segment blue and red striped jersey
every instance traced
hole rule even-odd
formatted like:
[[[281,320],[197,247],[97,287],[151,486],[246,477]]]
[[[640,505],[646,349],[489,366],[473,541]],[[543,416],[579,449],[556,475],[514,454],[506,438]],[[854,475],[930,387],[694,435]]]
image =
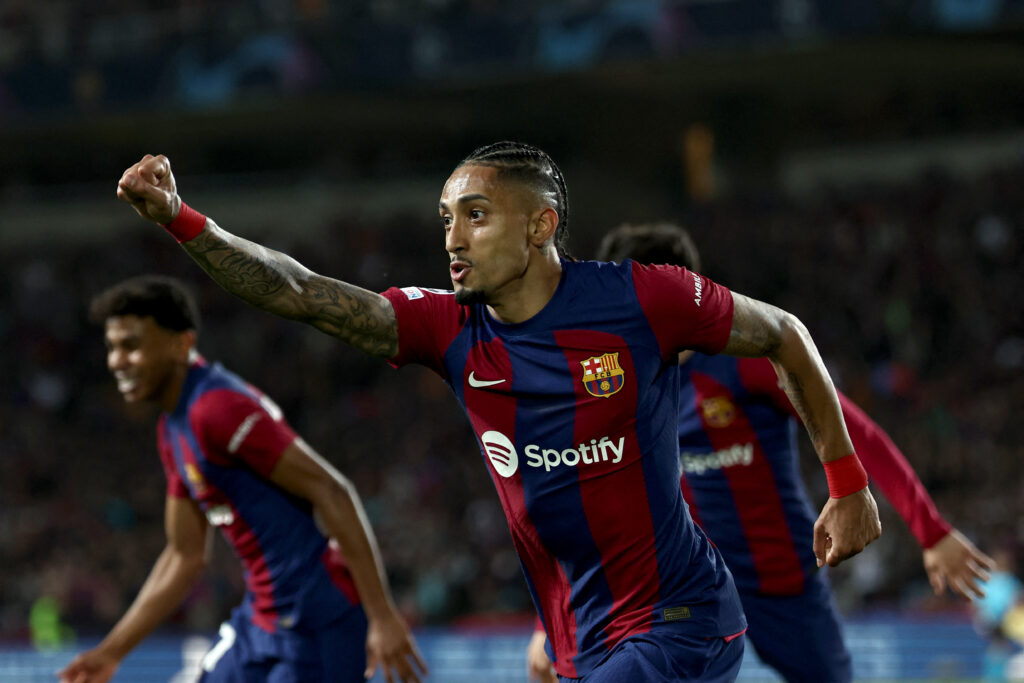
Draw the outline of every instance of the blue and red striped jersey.
[[[550,302],[533,318],[518,324],[501,324],[483,305],[459,306],[451,293],[411,287],[386,291],[398,320],[399,350],[392,364],[420,363],[435,370],[449,384],[469,418],[506,515],[529,588],[547,632],[555,668],[562,676],[577,677],[591,671],[618,642],[629,636],[664,628],[682,629],[704,637],[730,636],[746,628],[736,591],[719,554],[693,524],[681,494],[675,426],[679,396],[678,351],[688,347],[716,353],[727,343],[732,322],[732,297],[728,290],[690,271],[676,267],[563,261],[561,280]]]
[[[274,485],[268,478],[284,450],[297,438],[276,405],[267,396],[218,364],[209,365],[201,360],[190,367],[176,410],[161,415],[158,425],[158,445],[167,480],[167,496],[194,499],[210,523],[219,528],[244,566],[247,591],[242,607],[255,624],[266,630],[315,627],[343,617],[359,603],[353,581],[335,541],[330,543],[314,522],[311,504]]]
[[[800,475],[797,440],[799,421],[770,362],[762,358],[739,358],[694,354],[680,365],[683,373],[678,424],[682,490],[693,515],[724,556],[741,594],[794,595],[803,592],[808,573],[817,570],[813,549],[813,527],[816,517]],[[924,548],[929,548],[950,531],[912,469],[884,432],[844,395],[838,394],[854,448],[871,478],[878,484]]]

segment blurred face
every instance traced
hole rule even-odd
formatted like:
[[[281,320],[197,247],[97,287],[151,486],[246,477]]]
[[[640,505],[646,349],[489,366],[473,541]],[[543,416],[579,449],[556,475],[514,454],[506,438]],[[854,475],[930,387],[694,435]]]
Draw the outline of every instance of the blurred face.
[[[161,327],[150,316],[123,315],[108,318],[105,325],[105,338],[107,349],[107,364],[117,383],[118,390],[128,403],[147,401],[159,403],[167,410],[174,409],[188,365],[189,352],[194,342],[194,332],[178,332]]]
[[[529,264],[530,258],[529,232],[531,221],[542,208],[527,188],[518,183],[499,180],[499,168],[468,165],[457,168],[445,184],[439,204],[439,211],[446,234],[446,249],[450,258],[450,274],[457,302],[461,304],[480,303],[492,304],[501,296],[515,291]]]

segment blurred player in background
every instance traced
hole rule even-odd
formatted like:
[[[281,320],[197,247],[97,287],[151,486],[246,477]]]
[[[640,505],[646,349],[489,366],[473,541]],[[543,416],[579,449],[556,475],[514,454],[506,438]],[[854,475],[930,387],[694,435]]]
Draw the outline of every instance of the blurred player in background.
[[[196,305],[178,281],[168,278],[146,275],[117,284],[92,301],[92,319],[104,324],[108,365],[126,402],[149,402],[161,407],[157,444],[167,480],[165,516],[167,544],[131,607],[98,647],[78,655],[59,675],[72,683],[101,683],[111,678],[124,656],[179,607],[205,566],[210,526],[218,526],[245,567],[247,590],[243,603],[221,627],[218,641],[202,660],[202,682],[364,681],[380,665],[388,681],[418,682],[426,668],[409,632],[393,605],[374,536],[352,484],[296,435],[270,398],[218,364],[209,364],[195,351],[199,324]]]
[[[480,148],[460,163],[444,185],[438,208],[455,292],[395,287],[380,295],[310,272],[289,257],[233,235],[180,201],[168,159],[148,156],[124,172],[117,193],[143,217],[165,225],[187,251],[222,287],[255,305],[284,317],[306,322],[396,366],[419,362],[437,372],[451,387],[471,422],[502,504],[535,604],[553,644],[555,667],[561,677],[595,683],[734,680],[741,662],[745,623],[733,583],[720,555],[691,521],[678,485],[678,448],[674,433],[678,400],[678,353],[685,349],[771,357],[785,378],[838,494],[824,507],[815,548],[819,562],[834,564],[858,552],[881,532],[876,507],[843,423],[834,388],[804,327],[790,314],[735,293],[685,269],[577,262],[564,256],[569,205],[562,173],[546,153],[525,144],[506,142]]]
[[[815,517],[800,475],[796,436],[798,416],[767,359],[757,358],[714,357],[688,351],[679,355],[682,377],[678,424],[682,491],[692,514],[721,552],[734,577],[749,624],[748,636],[761,658],[790,682],[850,681],[852,677],[851,660],[842,639],[839,621],[825,575],[817,572],[812,547]],[[838,393],[845,421],[858,454],[868,473],[907,524],[923,550],[923,563],[936,595],[948,589],[968,599],[983,594],[979,583],[994,562],[942,518],[908,462],[880,427],[842,393]],[[688,232],[673,224],[621,226],[604,236],[597,258],[603,261],[674,264],[699,272],[699,254]],[[543,682],[551,667],[544,654],[544,632],[536,632],[528,648],[529,673]]]

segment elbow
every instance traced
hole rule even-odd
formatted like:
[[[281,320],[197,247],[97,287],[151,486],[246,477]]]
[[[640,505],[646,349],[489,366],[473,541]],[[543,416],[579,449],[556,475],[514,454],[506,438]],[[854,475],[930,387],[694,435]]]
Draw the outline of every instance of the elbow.
[[[315,509],[321,513],[336,508],[341,504],[351,505],[354,498],[354,490],[349,480],[339,477],[325,476],[316,486],[310,497],[310,501]]]
[[[196,581],[204,572],[208,565],[208,558],[206,552],[195,554],[191,554],[184,559],[183,566],[184,573],[190,582]]]
[[[777,342],[767,355],[771,360],[780,360],[797,350],[803,351],[813,347],[809,331],[800,319],[793,314],[780,309],[776,320],[777,336]]]

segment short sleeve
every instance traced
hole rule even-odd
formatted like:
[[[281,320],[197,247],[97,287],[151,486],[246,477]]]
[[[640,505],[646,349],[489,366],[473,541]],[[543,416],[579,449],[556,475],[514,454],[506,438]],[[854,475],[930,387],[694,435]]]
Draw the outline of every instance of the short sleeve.
[[[664,359],[670,359],[682,350],[691,349],[710,354],[718,353],[727,346],[732,326],[733,302],[730,290],[697,273],[681,267],[665,265],[644,265],[632,262],[632,275],[638,300],[657,339]]]
[[[180,477],[174,459],[172,449],[169,443],[164,418],[161,416],[157,429],[157,445],[159,454],[167,483],[166,494],[169,497],[186,499],[190,498],[190,494],[186,486]]]
[[[398,353],[388,362],[396,368],[412,363],[424,365],[447,379],[447,373],[444,364],[444,355],[448,347],[464,324],[467,316],[467,308],[455,303],[454,292],[415,287],[393,288],[382,293],[391,303],[395,312],[398,328],[399,346]]]
[[[216,463],[224,465],[240,462],[245,464],[263,477],[269,477],[281,455],[297,436],[285,420],[279,408],[267,397],[261,394],[251,395],[228,389],[216,389],[205,393],[193,403],[189,413],[190,423],[207,458]]]

